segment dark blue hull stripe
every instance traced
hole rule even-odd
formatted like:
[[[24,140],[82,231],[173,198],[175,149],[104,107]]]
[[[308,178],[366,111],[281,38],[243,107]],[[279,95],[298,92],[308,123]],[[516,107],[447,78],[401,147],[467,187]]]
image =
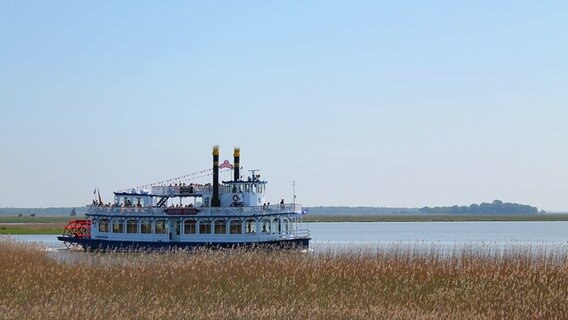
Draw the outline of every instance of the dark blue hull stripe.
[[[166,242],[134,241],[100,240],[96,239],[85,239],[63,236],[59,236],[58,240],[75,244],[80,245],[86,250],[90,251],[95,250],[168,250],[177,249],[190,250],[204,248],[243,248],[264,247],[280,249],[297,249],[308,248],[311,238],[305,238],[269,241],[255,242]]]

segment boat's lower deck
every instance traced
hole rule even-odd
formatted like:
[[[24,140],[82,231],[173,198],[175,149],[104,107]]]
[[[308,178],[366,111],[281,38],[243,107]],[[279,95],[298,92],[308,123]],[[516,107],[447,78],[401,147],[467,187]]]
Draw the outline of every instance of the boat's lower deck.
[[[114,240],[107,240],[80,238],[69,236],[61,236],[57,239],[75,246],[79,246],[86,251],[135,251],[139,250],[143,251],[150,250],[185,250],[208,249],[230,248],[235,249],[261,248],[278,249],[308,249],[310,238],[302,238],[275,240],[268,241],[242,242],[187,242],[157,241],[136,241]]]

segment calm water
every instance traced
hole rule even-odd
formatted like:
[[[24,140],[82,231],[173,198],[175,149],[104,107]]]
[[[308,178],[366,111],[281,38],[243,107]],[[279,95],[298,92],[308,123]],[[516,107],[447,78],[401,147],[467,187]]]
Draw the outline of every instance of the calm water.
[[[445,252],[456,250],[473,248],[479,250],[486,250],[494,252],[510,248],[529,248],[543,253],[568,251],[568,222],[546,222],[385,222],[367,223],[355,222],[333,223],[313,223],[309,225],[313,240],[313,248],[317,251],[338,251],[356,248],[373,249],[387,249],[391,247],[404,247],[427,251],[438,250]]]
[[[312,223],[303,225],[311,230],[312,241],[311,246],[314,251],[319,252],[340,250],[356,248],[384,248],[390,246],[407,246],[415,248],[448,250],[453,250],[465,247],[470,247],[492,250],[524,246],[543,251],[568,251],[568,222],[377,222],[371,223],[343,222],[341,223]],[[43,245],[52,250],[56,250],[66,248],[56,239],[56,235],[21,235],[11,237],[16,240],[36,242]]]
[[[568,222],[561,222],[386,222],[366,223],[354,222],[332,223],[310,223],[309,228],[312,233],[314,241],[321,242],[347,243],[387,241],[420,242],[542,242],[568,243]]]

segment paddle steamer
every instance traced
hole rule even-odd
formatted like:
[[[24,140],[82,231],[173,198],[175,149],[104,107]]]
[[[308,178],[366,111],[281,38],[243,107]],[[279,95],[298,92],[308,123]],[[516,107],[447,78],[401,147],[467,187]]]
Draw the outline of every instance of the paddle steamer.
[[[240,179],[240,148],[235,148],[233,166],[226,160],[220,167],[233,170],[233,180],[219,182],[219,149],[216,145],[213,149],[213,162],[212,173],[212,183],[205,184],[189,183],[175,183],[155,185],[114,192],[114,203],[103,204],[100,198],[87,206],[86,219],[73,220],[65,227],[64,234],[57,238],[71,248],[80,248],[87,251],[98,250],[155,250],[210,248],[262,247],[279,248],[308,248],[310,239],[309,230],[301,228],[300,218],[303,212],[300,204],[292,203],[268,204],[265,199],[266,181],[261,180],[257,170],[251,170],[251,175],[246,179]]]

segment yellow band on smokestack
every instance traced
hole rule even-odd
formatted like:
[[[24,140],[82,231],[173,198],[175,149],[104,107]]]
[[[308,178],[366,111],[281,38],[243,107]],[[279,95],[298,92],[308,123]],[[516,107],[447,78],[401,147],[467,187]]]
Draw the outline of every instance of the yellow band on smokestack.
[[[236,147],[234,149],[234,157],[240,157],[240,148]]]
[[[212,155],[215,156],[219,156],[219,147],[218,145],[214,145],[213,148],[213,150]]]

